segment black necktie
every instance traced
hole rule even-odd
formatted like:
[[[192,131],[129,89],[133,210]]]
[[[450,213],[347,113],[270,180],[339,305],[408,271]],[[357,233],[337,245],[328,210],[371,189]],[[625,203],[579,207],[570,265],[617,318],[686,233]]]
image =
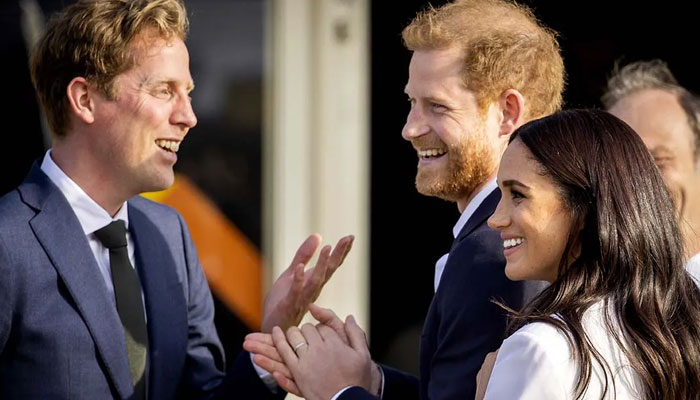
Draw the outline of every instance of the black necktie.
[[[126,339],[126,347],[132,380],[134,384],[135,399],[145,399],[145,373],[148,343],[148,338],[145,320],[140,281],[136,272],[130,262],[128,255],[125,224],[123,220],[116,220],[94,233],[105,247],[109,249],[111,274],[113,283],[117,309],[124,331]]]

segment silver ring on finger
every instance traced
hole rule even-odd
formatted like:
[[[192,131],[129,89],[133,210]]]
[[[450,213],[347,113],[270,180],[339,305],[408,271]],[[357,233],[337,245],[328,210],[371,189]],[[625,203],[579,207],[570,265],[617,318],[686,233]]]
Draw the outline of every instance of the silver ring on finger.
[[[297,353],[297,350],[306,345],[308,345],[309,344],[305,341],[302,341],[293,347],[294,352]]]

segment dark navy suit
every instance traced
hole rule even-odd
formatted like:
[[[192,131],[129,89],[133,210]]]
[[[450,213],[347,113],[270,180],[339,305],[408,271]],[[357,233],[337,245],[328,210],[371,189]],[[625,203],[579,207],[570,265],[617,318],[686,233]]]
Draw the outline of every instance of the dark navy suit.
[[[420,359],[420,379],[383,366],[385,377],[384,400],[405,400],[420,399],[424,400],[473,399],[476,391],[476,376],[487,353],[498,349],[504,337],[506,324],[506,313],[490,300],[497,299],[517,310],[542,287],[542,283],[510,281],[505,275],[505,262],[500,234],[487,226],[486,221],[496,209],[501,192],[497,189],[486,197],[466,223],[453,243],[436,293],[432,301],[427,315],[421,340]],[[338,400],[373,399],[369,393],[357,387],[343,393]]]
[[[79,222],[64,196],[38,166],[34,165],[29,175],[20,186],[0,199],[0,399],[129,399],[133,394],[123,331],[117,312]],[[224,354],[213,323],[213,305],[210,292],[187,228],[180,215],[170,208],[136,196],[128,202],[129,226],[135,245],[135,256],[144,294],[149,340],[147,392],[149,399],[201,399],[223,395],[237,399],[272,399],[281,397],[272,395],[255,373],[247,353],[240,354],[229,373],[224,373]]]

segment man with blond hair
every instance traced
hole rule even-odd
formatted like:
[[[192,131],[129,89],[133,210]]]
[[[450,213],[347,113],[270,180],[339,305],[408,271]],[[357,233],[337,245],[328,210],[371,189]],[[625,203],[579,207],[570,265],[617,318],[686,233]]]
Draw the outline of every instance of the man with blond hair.
[[[677,218],[682,231],[687,260],[686,268],[700,283],[700,98],[679,84],[666,63],[658,59],[649,61],[638,61],[616,69],[608,81],[607,90],[601,99],[607,110],[627,123],[638,133],[653,156],[664,178],[665,183],[673,199]]]
[[[180,144],[197,121],[188,97],[194,86],[189,70],[189,55],[184,42],[188,26],[185,8],[179,0],[80,0],[53,17],[30,58],[31,76],[53,135],[53,145],[18,188],[0,199],[0,396],[4,399],[200,399],[221,396],[246,399],[275,399],[285,394],[272,392],[256,371],[248,353],[241,353],[226,375],[224,353],[213,323],[213,302],[191,238],[183,219],[175,210],[139,197],[138,193],[167,189],[174,181],[173,169]],[[314,269],[304,272],[304,267],[320,245],[320,237],[314,234],[302,244],[291,265],[270,289],[263,314],[263,331],[295,325],[349,250],[352,237],[342,238],[335,250],[325,246]]]
[[[261,354],[255,358],[270,369],[281,385],[310,399],[361,399],[379,397],[386,399],[474,399],[477,374],[487,353],[497,349],[506,333],[506,311],[492,300],[519,310],[542,285],[510,281],[505,275],[504,248],[519,248],[514,257],[528,249],[528,243],[517,237],[503,238],[485,224],[501,197],[495,179],[499,162],[512,132],[527,121],[550,114],[560,108],[564,83],[563,61],[553,32],[539,24],[529,9],[508,1],[498,0],[461,0],[421,12],[403,31],[404,44],[413,53],[409,68],[409,78],[405,90],[411,105],[402,135],[415,148],[418,158],[416,188],[420,193],[455,202],[462,215],[453,230],[455,239],[449,252],[436,263],[434,284],[435,294],[426,319],[420,348],[420,380],[372,362],[363,334],[351,318],[343,325],[330,311],[312,308],[312,313],[327,326],[291,328],[285,333],[275,328],[271,339],[261,335],[249,338],[247,347]],[[262,345],[273,341],[278,354]]]

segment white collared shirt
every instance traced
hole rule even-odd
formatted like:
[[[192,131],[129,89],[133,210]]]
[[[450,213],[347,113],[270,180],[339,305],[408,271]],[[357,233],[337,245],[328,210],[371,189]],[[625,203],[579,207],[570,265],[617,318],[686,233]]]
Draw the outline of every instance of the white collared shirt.
[[[46,153],[40,168],[58,188],[66,198],[71,208],[78,219],[99,267],[112,301],[116,303],[114,295],[114,288],[110,271],[109,250],[99,241],[94,232],[116,220],[122,219],[125,223],[127,230],[127,246],[129,257],[132,267],[135,266],[134,243],[128,230],[129,226],[128,209],[125,202],[113,218],[108,212],[87,195],[70,177],[65,174],[53,160],[50,148]]]
[[[125,202],[113,218],[108,212],[87,195],[73,180],[64,173],[51,157],[50,148],[46,153],[41,165],[41,169],[64,195],[73,211],[77,217],[94,255],[112,301],[116,306],[116,300],[114,296],[114,287],[110,270],[109,250],[104,246],[96,236],[94,232],[116,220],[120,219],[125,222],[128,254],[132,267],[136,266],[134,252],[134,243],[128,229],[129,227],[128,208]],[[273,376],[253,363],[258,374],[271,391],[275,392],[277,386]]]
[[[696,284],[700,286],[700,252],[692,257],[686,262],[685,267],[687,271],[691,276],[695,280]]]
[[[453,237],[456,239],[463,228],[476,210],[487,196],[497,189],[497,184],[495,179],[486,184],[474,197],[469,203],[461,215],[455,226],[453,228]],[[436,293],[446,264],[450,253],[446,253],[437,261],[435,266],[434,289]]]

